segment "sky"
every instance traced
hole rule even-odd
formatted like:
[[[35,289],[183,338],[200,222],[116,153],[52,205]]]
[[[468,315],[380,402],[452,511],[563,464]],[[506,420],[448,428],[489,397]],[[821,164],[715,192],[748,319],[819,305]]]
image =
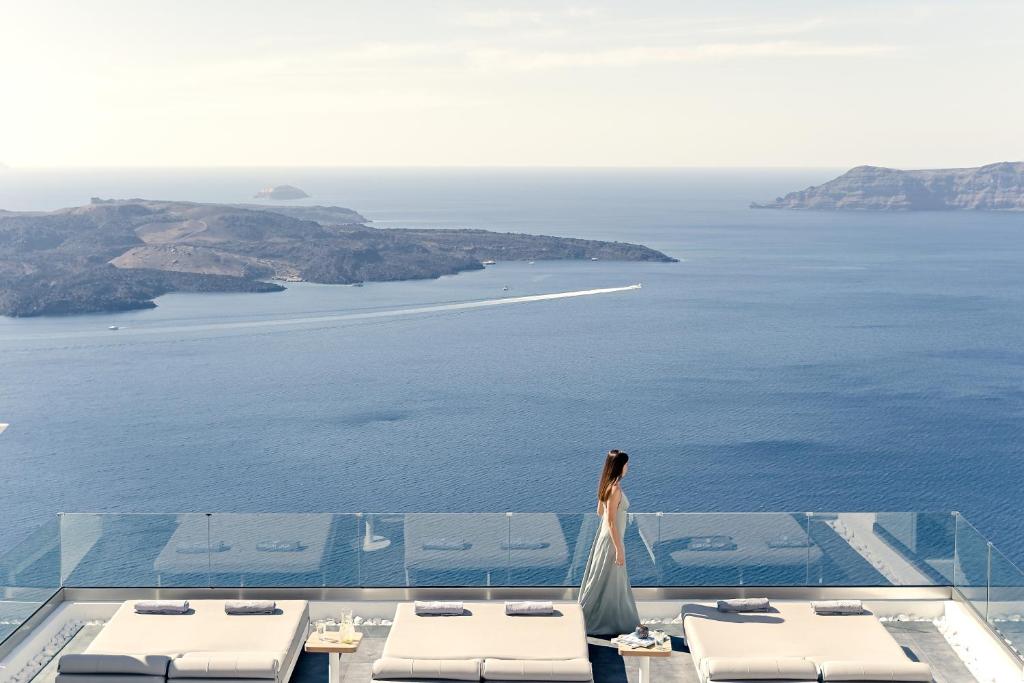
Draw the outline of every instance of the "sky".
[[[1024,158],[1024,97],[1023,2],[930,2],[644,1],[606,3],[421,1],[103,0],[0,0],[0,161],[12,167],[111,166],[353,166],[846,167],[865,163],[906,168],[964,166]]]

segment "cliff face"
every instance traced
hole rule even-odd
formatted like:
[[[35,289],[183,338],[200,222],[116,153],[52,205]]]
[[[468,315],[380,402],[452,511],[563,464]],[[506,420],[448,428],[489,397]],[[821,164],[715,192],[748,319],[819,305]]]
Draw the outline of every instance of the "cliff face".
[[[153,298],[172,291],[279,291],[282,287],[265,279],[302,280],[331,284],[430,278],[481,268],[486,259],[599,259],[637,261],[675,261],[664,254],[640,245],[469,230],[379,230],[360,223],[366,219],[351,210],[338,207],[269,207],[262,210],[246,206],[141,200],[94,200],[91,205],[51,212],[0,212],[0,314],[18,316],[107,311],[153,307]]]
[[[825,184],[790,193],[769,203],[751,203],[752,208],[897,211],[902,210],[957,210],[1024,211],[1024,162],[1003,162],[975,168],[920,170],[902,170],[870,166],[860,166]]]

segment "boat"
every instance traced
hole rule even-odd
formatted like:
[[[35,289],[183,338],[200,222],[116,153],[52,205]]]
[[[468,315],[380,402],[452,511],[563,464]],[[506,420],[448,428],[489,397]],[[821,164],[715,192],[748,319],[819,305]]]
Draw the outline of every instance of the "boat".
[[[503,291],[508,291],[509,289],[509,287],[508,286],[504,286],[503,289]]]
[[[108,327],[108,330],[115,331],[120,329],[119,326],[115,325],[112,325]]]
[[[361,282],[357,282],[352,284],[353,287],[363,287],[365,283]]]
[[[597,261],[600,259],[597,257],[593,257],[592,256],[591,261]]]
[[[489,259],[481,262],[481,264],[485,266],[492,265],[496,265],[496,261],[491,259]]]

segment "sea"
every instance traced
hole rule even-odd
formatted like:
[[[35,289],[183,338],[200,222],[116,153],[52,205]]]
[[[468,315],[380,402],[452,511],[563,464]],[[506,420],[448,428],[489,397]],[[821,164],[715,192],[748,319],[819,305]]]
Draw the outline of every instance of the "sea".
[[[0,321],[0,455],[0,547],[9,547],[58,512],[238,512],[591,511],[604,453],[614,447],[631,453],[625,487],[634,511],[791,511],[959,510],[1014,561],[1024,561],[1024,215],[982,213],[857,213],[754,210],[747,205],[828,180],[840,169],[108,169],[0,171],[0,209],[41,210],[85,204],[94,195],[243,203],[265,185],[292,183],[312,195],[301,203],[350,206],[381,227],[474,228],[643,243],[675,257],[678,263],[510,262],[435,280],[340,286],[294,283],[278,294],[166,294],[152,310]],[[643,288],[565,298],[532,296],[637,285]],[[511,297],[525,301],[483,306],[458,305]]]

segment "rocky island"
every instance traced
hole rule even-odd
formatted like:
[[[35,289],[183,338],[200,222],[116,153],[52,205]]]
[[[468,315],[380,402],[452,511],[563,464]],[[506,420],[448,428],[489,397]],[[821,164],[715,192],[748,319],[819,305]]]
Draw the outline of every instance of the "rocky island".
[[[261,190],[254,195],[254,199],[292,200],[310,197],[307,193],[299,188],[289,185],[279,185],[277,186],[267,187]]]
[[[791,193],[767,203],[752,203],[751,208],[890,211],[939,210],[1024,211],[1024,162],[1002,162],[975,168],[918,170],[902,170],[871,166],[859,166],[822,185]]]
[[[485,260],[589,259],[670,262],[676,260],[656,250],[634,244],[473,230],[379,229],[367,226],[365,217],[343,207],[291,207],[207,204],[136,199],[108,200],[94,198],[90,205],[47,212],[0,212],[0,315],[23,316],[111,311],[154,307],[153,299],[168,292],[278,292],[284,287],[270,280],[307,281],[336,284],[431,278],[482,268]]]

